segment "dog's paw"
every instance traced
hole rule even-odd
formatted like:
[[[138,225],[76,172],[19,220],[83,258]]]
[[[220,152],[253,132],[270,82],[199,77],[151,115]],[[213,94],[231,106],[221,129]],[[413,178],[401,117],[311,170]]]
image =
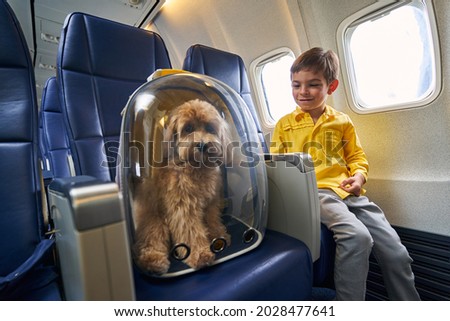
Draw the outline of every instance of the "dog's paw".
[[[143,249],[137,259],[137,264],[143,269],[149,272],[157,274],[162,274],[166,273],[169,269],[170,265],[170,261],[165,253],[149,250]]]
[[[186,264],[195,269],[199,269],[204,267],[209,266],[213,263],[215,258],[215,254],[208,248],[206,248],[200,251],[192,251],[190,255],[185,261]]]

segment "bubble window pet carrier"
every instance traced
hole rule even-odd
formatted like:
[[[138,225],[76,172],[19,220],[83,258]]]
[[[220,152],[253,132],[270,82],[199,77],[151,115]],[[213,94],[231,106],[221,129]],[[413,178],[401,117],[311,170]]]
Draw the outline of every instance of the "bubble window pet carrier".
[[[191,272],[203,267],[220,263],[256,248],[263,239],[267,220],[268,192],[266,171],[262,148],[248,108],[240,96],[224,83],[204,75],[178,72],[155,77],[136,90],[129,100],[123,112],[123,116],[118,166],[118,178],[123,195],[126,215],[129,223],[134,260],[144,273],[159,277],[175,276]],[[207,239],[207,251],[203,239]]]

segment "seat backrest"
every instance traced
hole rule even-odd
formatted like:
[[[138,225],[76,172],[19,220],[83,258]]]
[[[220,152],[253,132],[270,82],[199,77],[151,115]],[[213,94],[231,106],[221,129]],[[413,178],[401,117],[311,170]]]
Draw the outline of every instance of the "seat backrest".
[[[42,214],[42,209],[37,138],[38,133],[37,104],[34,71],[27,45],[20,26],[12,10],[4,0],[0,0],[0,143],[0,256],[0,299],[22,299],[18,289],[23,282],[23,278],[34,266],[40,255],[52,246],[52,242],[44,239],[44,224]],[[33,287],[29,283],[24,288],[27,293],[33,292]]]
[[[70,173],[68,163],[68,157],[70,157],[70,149],[67,134],[64,126],[64,122],[60,104],[58,88],[56,77],[50,77],[47,81],[44,87],[42,95],[40,114],[40,119],[42,128],[40,138],[41,153],[45,158],[46,162],[45,162],[52,177],[69,177]]]
[[[0,236],[3,240],[1,244],[0,275],[5,275],[29,256],[40,239],[40,230],[35,221],[40,212],[40,206],[38,200],[38,187],[36,142],[37,128],[37,106],[33,68],[26,43],[19,25],[10,8],[5,2],[0,1],[0,28],[1,32],[0,41],[0,162],[0,187],[1,213]]]
[[[121,112],[134,90],[144,83],[149,75],[159,68],[171,68],[167,50],[160,36],[155,33],[82,13],[73,13],[66,18],[61,37],[57,61],[57,68],[61,107],[68,135],[76,175],[89,175],[105,181],[114,180],[121,124]]]
[[[264,139],[264,135],[252,100],[250,87],[244,63],[241,57],[235,54],[198,44],[190,47],[187,51],[185,59],[183,63],[183,69],[192,72],[208,75],[217,79],[228,85],[238,93],[243,99],[247,105],[253,117],[264,152],[268,152],[267,146]]]

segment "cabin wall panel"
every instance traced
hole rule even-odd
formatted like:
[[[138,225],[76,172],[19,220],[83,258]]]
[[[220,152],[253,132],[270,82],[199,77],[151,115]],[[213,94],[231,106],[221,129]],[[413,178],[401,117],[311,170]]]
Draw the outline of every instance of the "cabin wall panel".
[[[337,26],[347,17],[376,2],[376,0],[322,0],[318,1],[310,0],[298,0],[298,4],[302,15],[308,37],[310,39],[311,47],[320,46],[329,48],[337,51],[336,38],[336,34]]]
[[[449,79],[450,41],[450,2],[439,0],[434,1],[441,47],[443,82],[442,92],[436,100],[427,106],[420,108],[391,112],[363,115],[354,113],[349,107],[341,80],[341,86],[333,95],[329,102],[336,108],[349,114],[356,126],[364,148],[368,156],[370,164],[369,181],[367,185],[368,196],[384,209],[389,220],[392,224],[450,236],[450,212],[448,200],[450,181],[450,98],[445,86]],[[311,46],[320,46],[337,51],[337,38],[336,31],[342,20],[375,1],[346,0],[340,2],[336,7],[336,1],[328,0],[318,1],[298,0],[305,27]]]

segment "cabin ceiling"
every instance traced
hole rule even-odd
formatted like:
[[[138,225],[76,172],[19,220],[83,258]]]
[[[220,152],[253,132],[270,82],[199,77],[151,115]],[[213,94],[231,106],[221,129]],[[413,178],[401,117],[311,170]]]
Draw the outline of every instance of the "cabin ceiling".
[[[82,12],[127,24],[139,27],[146,25],[157,13],[166,0],[49,0],[7,0],[15,12],[23,29],[35,66],[35,73],[38,99],[40,99],[43,87],[47,79],[55,75],[56,71],[56,62],[58,47],[58,43],[65,18],[70,12]]]

